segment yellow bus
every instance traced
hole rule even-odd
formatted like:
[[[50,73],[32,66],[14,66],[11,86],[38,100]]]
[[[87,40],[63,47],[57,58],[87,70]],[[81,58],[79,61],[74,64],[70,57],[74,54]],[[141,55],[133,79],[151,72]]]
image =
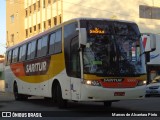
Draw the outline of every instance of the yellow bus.
[[[115,101],[131,99],[140,99],[144,97],[145,93],[145,87],[146,73],[144,56],[140,37],[141,37],[138,27],[136,23],[127,21],[91,18],[77,18],[65,22],[57,26],[28,39],[7,49],[6,53],[5,84],[6,91],[13,92],[16,100],[25,100],[30,96],[41,96],[50,98],[57,103],[59,107],[64,107],[67,105],[67,101],[91,101],[104,102],[104,106],[111,106],[111,103]]]

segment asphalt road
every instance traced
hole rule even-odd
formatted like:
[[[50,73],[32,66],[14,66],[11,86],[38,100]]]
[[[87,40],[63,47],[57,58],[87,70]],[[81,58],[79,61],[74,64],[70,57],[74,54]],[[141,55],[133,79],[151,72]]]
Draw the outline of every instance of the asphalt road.
[[[110,115],[111,117],[112,113],[126,112],[133,113],[137,112],[140,113],[142,112],[151,113],[149,112],[153,113],[157,110],[160,114],[160,97],[154,97],[146,98],[142,100],[128,100],[116,102],[113,103],[111,108],[107,109],[103,106],[103,103],[93,102],[74,102],[70,101],[68,104],[68,108],[63,109],[59,109],[56,104],[49,100],[46,100],[41,97],[32,97],[28,99],[30,100],[24,101],[15,101],[13,95],[8,93],[0,92],[0,110],[1,112],[6,111],[18,111],[22,112],[29,111],[36,112],[49,111],[48,114],[52,116],[61,117],[82,117],[86,116],[93,117],[97,116],[100,117],[106,117],[108,113],[109,117]]]

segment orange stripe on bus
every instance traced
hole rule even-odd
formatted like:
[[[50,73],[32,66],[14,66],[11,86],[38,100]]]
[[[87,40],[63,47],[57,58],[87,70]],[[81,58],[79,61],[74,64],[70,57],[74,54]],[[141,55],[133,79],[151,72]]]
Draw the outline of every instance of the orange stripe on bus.
[[[18,63],[14,64],[11,64],[11,69],[13,73],[14,73],[16,77],[25,76],[25,71],[24,70],[23,63]]]

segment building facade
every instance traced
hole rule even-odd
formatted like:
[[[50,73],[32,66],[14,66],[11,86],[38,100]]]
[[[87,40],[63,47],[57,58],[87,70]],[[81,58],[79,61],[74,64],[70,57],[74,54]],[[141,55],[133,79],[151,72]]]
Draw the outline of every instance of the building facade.
[[[97,0],[99,1],[91,0],[87,1],[87,0],[35,0],[8,0],[6,1],[6,5],[7,13],[6,11],[7,23],[6,21],[7,25],[6,31],[7,39],[6,44],[7,42],[7,47],[9,47],[35,35],[63,22],[70,19],[80,17],[88,17],[97,18],[95,17],[101,18],[116,19],[133,21],[137,23],[139,27],[141,32],[154,33],[159,34],[160,32],[160,1],[158,0],[102,0]]]

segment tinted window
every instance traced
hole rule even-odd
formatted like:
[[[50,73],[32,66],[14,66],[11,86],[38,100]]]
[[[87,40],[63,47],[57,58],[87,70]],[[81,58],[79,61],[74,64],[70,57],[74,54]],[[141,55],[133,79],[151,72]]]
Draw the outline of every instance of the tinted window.
[[[13,50],[12,61],[13,63],[17,62],[18,58],[18,48],[16,48]]]
[[[12,52],[11,49],[8,53],[8,55],[7,59],[8,57],[7,61],[7,65],[9,65],[11,62],[11,58]]]
[[[53,32],[50,36],[49,46],[50,44],[49,49],[49,54],[53,54],[60,53],[62,50],[62,36],[61,38],[62,34],[61,29],[57,30],[54,34]]]
[[[64,32],[65,30],[64,36],[65,38],[69,36],[75,32],[76,32],[77,24],[76,22],[74,23],[69,24],[64,27]]]
[[[41,55],[41,50],[42,44],[41,46],[42,39],[40,39],[38,40],[37,53],[37,57],[40,57]]]
[[[19,55],[19,61],[22,61],[22,57],[23,47],[21,45]]]
[[[30,59],[33,59],[35,57],[36,49],[36,41],[33,41],[31,45],[30,55]]]
[[[28,45],[27,56],[27,60],[29,60],[30,59],[31,49],[32,44],[30,42]]]
[[[70,59],[71,63],[71,76],[74,77],[80,77],[81,76],[80,71],[80,59],[78,50],[79,46],[78,36],[77,36],[71,40],[71,47],[70,45],[71,49],[71,52],[70,50],[71,56],[71,61]]]
[[[50,44],[49,50],[49,54],[53,54],[54,52],[54,47],[55,37],[55,33],[53,33],[50,35],[50,39],[49,46]]]
[[[56,32],[56,36],[54,48],[54,53],[58,53],[61,52],[62,47],[61,40],[62,42],[61,33],[61,29],[57,31]]]
[[[45,56],[47,53],[47,46],[48,40],[48,36],[44,36],[46,37],[43,37],[42,41],[42,45],[41,48],[42,46],[41,51],[41,56]]]
[[[78,25],[77,26],[77,22],[75,22],[64,26],[64,51],[65,59],[66,71],[68,76],[76,77],[80,77],[79,76],[78,68],[80,71],[79,63],[79,59],[78,52],[75,48],[77,47],[78,50],[78,46],[76,45],[80,44],[78,42],[78,31],[76,29]]]
[[[22,46],[22,48],[21,59],[23,62],[26,58],[26,47],[27,49],[26,44]]]
[[[44,36],[44,37],[38,40],[37,54],[37,57],[41,57],[46,55],[47,53],[48,47],[47,49],[48,41],[48,36]]]

